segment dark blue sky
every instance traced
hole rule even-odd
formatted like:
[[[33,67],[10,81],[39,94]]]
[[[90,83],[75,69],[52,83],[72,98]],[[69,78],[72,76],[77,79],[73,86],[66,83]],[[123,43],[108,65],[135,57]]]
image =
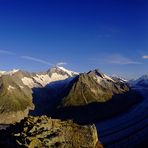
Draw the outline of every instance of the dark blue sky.
[[[41,71],[47,69],[53,65],[58,64],[70,69],[77,71],[88,71],[91,69],[98,68],[102,71],[110,75],[115,74],[121,75],[128,78],[135,77],[148,73],[148,63],[148,0],[68,0],[1,0],[0,2],[0,70],[6,70],[15,68],[24,69],[30,71]]]

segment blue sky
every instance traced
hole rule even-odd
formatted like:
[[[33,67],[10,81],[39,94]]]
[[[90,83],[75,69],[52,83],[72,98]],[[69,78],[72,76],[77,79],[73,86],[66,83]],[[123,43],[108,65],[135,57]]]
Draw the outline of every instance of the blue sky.
[[[7,70],[17,68],[32,71],[41,71],[46,70],[50,67],[57,64],[69,69],[80,72],[98,68],[102,71],[110,75],[115,74],[128,78],[137,77],[143,74],[148,74],[148,5],[148,0],[135,0],[131,1],[127,0],[12,0],[0,0],[0,70]]]

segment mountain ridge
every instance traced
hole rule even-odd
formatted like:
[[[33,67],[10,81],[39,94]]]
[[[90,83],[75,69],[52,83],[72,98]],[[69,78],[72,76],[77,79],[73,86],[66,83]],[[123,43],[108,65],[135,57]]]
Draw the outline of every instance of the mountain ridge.
[[[143,75],[140,77],[136,79],[133,79],[129,81],[129,85],[132,87],[139,87],[144,86],[142,87],[148,86],[148,75],[146,74],[144,75]]]
[[[0,109],[2,117],[6,114],[10,113],[10,116],[14,114],[14,112],[20,111],[24,111],[28,108],[36,108],[31,112],[35,115],[37,112],[41,115],[49,115],[57,109],[60,108],[82,106],[86,106],[93,103],[104,103],[112,99],[114,95],[126,94],[131,90],[127,83],[118,79],[112,78],[108,76],[96,69],[88,72],[82,73],[78,73],[59,67],[53,67],[45,72],[35,73],[31,73],[24,71],[20,70],[14,71],[10,73],[4,74],[0,76]],[[128,101],[127,99],[124,100]]]

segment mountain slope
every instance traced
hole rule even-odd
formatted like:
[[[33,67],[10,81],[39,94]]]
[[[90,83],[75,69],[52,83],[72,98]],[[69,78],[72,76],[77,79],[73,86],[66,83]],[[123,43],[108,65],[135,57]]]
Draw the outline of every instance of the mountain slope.
[[[14,80],[12,76],[8,75],[5,75],[0,77],[0,122],[1,124],[14,122],[18,121],[28,114],[29,110],[29,109],[33,109],[33,105],[34,106],[32,102],[31,90],[26,87],[22,85],[18,85],[17,83],[18,82]]]
[[[9,123],[17,121],[28,115],[29,108],[33,108],[33,104],[35,105],[35,109],[30,114],[37,115],[48,115],[56,118],[63,118],[63,114],[65,119],[75,119],[80,122],[80,119],[84,119],[84,121],[90,121],[90,117],[96,120],[109,117],[122,111],[124,111],[131,106],[139,101],[141,98],[137,93],[132,91],[126,82],[116,79],[110,77],[98,71],[99,70],[90,71],[87,73],[83,73],[79,74],[65,69],[61,67],[53,67],[46,72],[34,73],[30,73],[19,70],[17,70],[10,72],[4,72],[0,77],[0,123]],[[87,118],[85,115],[85,113],[91,113]],[[114,109],[120,106],[118,111]],[[96,116],[96,110],[99,113]],[[103,113],[103,117],[99,115]],[[23,112],[26,115],[22,115]]]
[[[141,86],[139,87],[143,86],[141,87],[148,87],[148,75],[144,75],[140,77],[141,78],[130,80],[129,82],[130,86],[135,87]]]
[[[58,96],[60,97],[58,106],[55,110],[51,111],[49,111],[48,115],[52,116],[53,118],[72,119],[76,122],[83,124],[88,124],[95,123],[101,120],[101,121],[106,119],[111,118],[122,113],[123,113],[129,109],[135,104],[141,101],[142,101],[143,97],[135,90],[132,90],[128,85],[128,84],[118,79],[113,79],[110,77],[96,70],[87,73],[83,73],[74,78],[67,86],[64,91],[64,94]]]
[[[89,71],[91,72],[81,74],[75,78],[75,79],[71,84],[70,89],[67,96],[66,95],[62,101],[62,106],[75,106],[86,105],[95,102],[105,102],[111,99],[113,95],[118,94],[120,94],[129,91],[129,88],[127,84],[120,81],[114,80],[106,75],[96,70],[92,71]]]
[[[12,123],[18,121],[28,115],[29,110],[34,108],[33,102],[33,98],[32,94],[34,88],[42,88],[52,82],[63,80],[69,77],[75,76],[77,73],[70,71],[60,67],[54,67],[52,68],[46,72],[38,73],[31,73],[19,70],[14,70],[7,72],[1,72],[0,79],[0,124],[8,124],[12,122]],[[40,92],[41,94],[42,96],[42,92]]]
[[[38,87],[43,87],[52,82],[53,82],[66,79],[70,77],[72,77],[78,75],[78,73],[67,70],[65,68],[59,67],[54,67],[50,69],[46,72],[36,73],[31,73],[30,76],[26,76],[22,78],[23,83],[27,86],[31,88]]]

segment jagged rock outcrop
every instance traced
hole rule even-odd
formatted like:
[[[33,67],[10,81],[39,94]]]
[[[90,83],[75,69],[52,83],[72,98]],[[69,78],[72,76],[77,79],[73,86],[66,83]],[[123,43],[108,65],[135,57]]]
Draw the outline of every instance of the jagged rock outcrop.
[[[50,119],[45,116],[40,116],[42,117],[30,117],[26,118],[20,123],[19,123],[8,128],[7,130],[0,133],[0,146],[12,148],[10,147],[27,147],[32,148],[36,147],[40,148],[49,147],[57,148],[55,147],[64,148],[62,147],[71,148],[77,148],[81,147],[88,148],[102,148],[102,146],[99,141],[98,139],[97,132],[95,125],[90,125],[84,126],[73,123],[71,120],[67,121],[63,121],[56,119]]]

